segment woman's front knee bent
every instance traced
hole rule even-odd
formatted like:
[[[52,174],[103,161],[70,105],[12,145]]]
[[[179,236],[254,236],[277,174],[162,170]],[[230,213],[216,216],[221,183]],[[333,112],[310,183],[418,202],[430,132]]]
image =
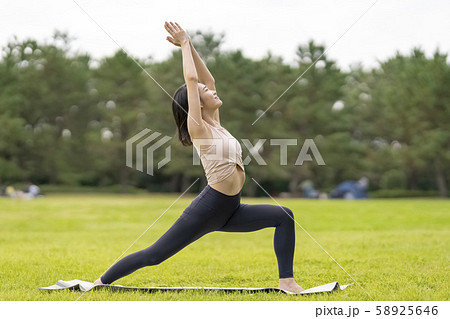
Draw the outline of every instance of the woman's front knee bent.
[[[284,213],[285,214],[287,219],[288,219],[292,222],[294,222],[295,219],[293,211],[290,208],[282,206],[282,209]]]

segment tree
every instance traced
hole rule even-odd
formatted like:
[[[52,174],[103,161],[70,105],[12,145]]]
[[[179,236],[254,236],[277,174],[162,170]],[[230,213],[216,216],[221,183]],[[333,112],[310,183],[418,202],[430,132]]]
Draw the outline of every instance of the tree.
[[[283,118],[288,126],[288,133],[292,136],[301,138],[301,144],[307,139],[314,140],[325,162],[327,169],[323,166],[318,166],[316,161],[306,162],[300,166],[291,165],[289,169],[290,183],[290,193],[298,193],[298,185],[302,179],[314,179],[318,185],[323,187],[331,184],[337,178],[343,177],[339,175],[331,176],[329,170],[335,170],[336,166],[341,164],[345,153],[341,152],[342,156],[337,157],[335,143],[343,141],[342,130],[346,129],[343,120],[343,113],[333,109],[333,105],[342,99],[342,87],[345,82],[345,77],[334,61],[327,58],[324,46],[315,44],[313,40],[304,45],[299,45],[297,53],[298,59],[298,66],[293,72],[298,76],[303,75],[290,90],[285,108],[283,112]],[[290,158],[290,162],[295,163],[298,152],[293,152]],[[350,139],[344,136],[344,140],[349,141]]]
[[[94,73],[94,86],[98,93],[98,119],[99,125],[97,138],[94,142],[95,152],[104,165],[104,174],[105,178],[101,183],[112,183],[119,182],[124,193],[130,181],[131,169],[125,166],[126,152],[125,144],[127,140],[142,130],[146,125],[146,117],[151,111],[151,105],[149,101],[147,77],[140,67],[129,57],[119,49],[112,57],[104,58]],[[145,65],[143,61],[139,61],[140,65]]]
[[[392,58],[382,63],[380,69],[374,71],[374,81],[371,88],[372,94],[371,111],[369,115],[373,120],[373,125],[369,127],[373,138],[380,137],[389,144],[396,145],[402,161],[402,165],[407,177],[407,184],[409,189],[417,189],[427,174],[435,174],[436,186],[442,196],[447,196],[448,164],[450,160],[450,126],[447,119],[450,112],[450,103],[448,90],[449,78],[449,66],[447,62],[447,55],[436,52],[431,60],[419,49],[414,49],[410,56],[404,56],[398,53]]]

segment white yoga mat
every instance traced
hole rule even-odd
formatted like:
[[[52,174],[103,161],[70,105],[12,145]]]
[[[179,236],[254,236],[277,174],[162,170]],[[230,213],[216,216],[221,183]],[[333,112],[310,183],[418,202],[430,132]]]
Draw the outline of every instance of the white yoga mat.
[[[119,285],[94,285],[93,283],[75,279],[76,280],[66,281],[60,280],[54,285],[47,287],[42,287],[38,289],[50,291],[66,289],[85,292],[90,291],[105,289],[113,291],[140,291],[150,293],[157,292],[178,291],[197,290],[212,291],[235,292],[262,292],[266,293],[273,292],[281,292],[287,294],[296,294],[277,288],[242,288],[210,287],[130,287]],[[353,284],[340,286],[337,281],[327,284],[307,289],[298,294],[305,295],[310,294],[327,293],[342,290]]]

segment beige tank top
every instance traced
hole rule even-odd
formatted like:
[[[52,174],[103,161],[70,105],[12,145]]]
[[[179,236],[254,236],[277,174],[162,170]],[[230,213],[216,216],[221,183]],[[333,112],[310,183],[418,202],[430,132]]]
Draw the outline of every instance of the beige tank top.
[[[208,184],[212,185],[220,182],[224,180],[228,177],[233,174],[237,163],[245,172],[242,159],[242,150],[239,142],[224,128],[220,126],[218,127],[213,126],[205,122],[207,126],[211,129],[212,136],[212,140],[208,138],[204,139],[193,139],[192,142],[202,163],[204,169]],[[200,146],[202,146],[200,153]]]

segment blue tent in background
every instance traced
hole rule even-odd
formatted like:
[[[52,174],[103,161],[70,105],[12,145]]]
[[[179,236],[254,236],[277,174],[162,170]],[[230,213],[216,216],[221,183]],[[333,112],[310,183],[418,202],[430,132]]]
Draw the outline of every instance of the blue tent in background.
[[[367,177],[363,177],[358,181],[345,181],[339,184],[336,188],[332,190],[330,194],[330,198],[354,199],[364,199],[369,198],[366,191],[368,186],[368,181]]]

